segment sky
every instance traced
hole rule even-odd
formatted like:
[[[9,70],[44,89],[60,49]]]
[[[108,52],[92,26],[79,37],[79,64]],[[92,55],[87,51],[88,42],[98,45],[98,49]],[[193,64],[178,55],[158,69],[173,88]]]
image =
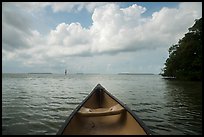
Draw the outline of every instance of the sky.
[[[2,2],[2,73],[24,73],[37,72],[64,73],[65,68],[70,73],[90,73],[115,74],[123,72],[138,73],[150,73],[159,74],[164,66],[165,61],[168,57],[168,50],[170,46],[177,43],[194,23],[196,19],[202,18],[202,2],[65,2],[18,2]]]

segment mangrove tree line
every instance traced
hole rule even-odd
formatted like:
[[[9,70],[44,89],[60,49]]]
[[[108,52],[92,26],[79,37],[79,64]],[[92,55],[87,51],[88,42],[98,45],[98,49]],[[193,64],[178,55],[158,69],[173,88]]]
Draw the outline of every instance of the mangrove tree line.
[[[165,67],[163,69],[163,76],[171,77],[175,77],[176,79],[183,80],[202,80],[202,18],[195,20],[195,22],[193,26],[188,29],[189,30],[182,39],[180,39],[178,43],[174,45],[171,46],[168,51],[169,53],[169,59],[168,57],[165,63]]]

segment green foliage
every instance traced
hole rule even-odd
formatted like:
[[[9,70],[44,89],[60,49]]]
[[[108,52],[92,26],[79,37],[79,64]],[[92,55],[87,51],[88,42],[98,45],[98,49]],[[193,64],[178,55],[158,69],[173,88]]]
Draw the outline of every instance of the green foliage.
[[[202,80],[202,18],[195,20],[195,24],[190,28],[189,27],[189,32],[180,40],[179,40],[178,44],[172,45],[169,49],[169,58],[165,61],[165,66],[162,70],[164,71],[163,76],[174,77],[177,79],[182,80]]]

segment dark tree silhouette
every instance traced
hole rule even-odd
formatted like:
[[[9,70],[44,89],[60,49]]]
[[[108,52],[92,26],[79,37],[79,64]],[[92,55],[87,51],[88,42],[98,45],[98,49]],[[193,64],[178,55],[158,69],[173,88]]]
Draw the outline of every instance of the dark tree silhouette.
[[[172,45],[169,49],[169,57],[166,61],[165,63],[165,67],[163,69],[163,76],[174,77],[177,79],[182,80],[202,80],[202,18],[195,20],[195,24],[190,28],[189,27],[189,32],[185,34],[185,36],[180,40],[179,40],[178,44]]]

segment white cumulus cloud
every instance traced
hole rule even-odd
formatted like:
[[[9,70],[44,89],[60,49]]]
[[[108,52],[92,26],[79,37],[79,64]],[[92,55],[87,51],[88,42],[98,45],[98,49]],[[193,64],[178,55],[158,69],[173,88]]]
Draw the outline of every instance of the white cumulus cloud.
[[[198,8],[200,3],[181,3],[179,8],[168,8],[164,7],[159,11],[152,14],[152,17],[143,17],[142,15],[146,10],[146,8],[139,6],[135,4],[129,7],[125,8],[121,8],[116,4],[108,4],[99,7],[94,10],[92,17],[93,22],[92,26],[88,29],[84,28],[78,23],[67,24],[63,23],[58,25],[55,30],[52,30],[49,35],[50,41],[54,46],[63,52],[59,52],[65,55],[76,55],[91,54],[89,55],[100,53],[114,53],[128,51],[136,51],[140,49],[151,48],[164,47],[168,47],[176,42],[187,32],[189,27],[193,25],[195,19],[202,17],[201,11],[202,7]],[[189,5],[192,5],[191,10],[188,9]],[[50,48],[49,50],[51,51],[54,49]]]
[[[15,54],[22,58],[27,54],[27,64],[37,64],[38,62],[43,63],[43,60],[47,60],[55,58],[74,56],[93,56],[99,54],[116,54],[121,52],[138,51],[144,49],[167,48],[174,44],[187,32],[189,27],[193,25],[195,19],[202,17],[202,3],[191,3],[185,2],[180,4],[178,8],[169,8],[165,7],[158,11],[153,13],[152,16],[146,17],[142,15],[147,9],[146,8],[135,4],[126,8],[121,8],[117,3],[43,3],[45,4],[26,3],[34,9],[42,8],[50,5],[56,13],[61,10],[70,10],[75,7],[78,11],[84,8],[92,12],[92,25],[88,28],[83,28],[79,22],[74,22],[69,24],[61,23],[55,28],[51,30],[47,35],[40,34],[38,30],[34,30],[25,25],[24,32],[22,28],[22,21],[18,18],[15,26],[15,21],[9,22],[16,19],[12,18],[14,14],[10,14],[11,11],[3,10],[3,30],[3,43],[4,57],[6,53],[13,48],[21,47],[21,50],[17,50],[14,54],[7,54],[10,56],[4,59],[16,58]],[[5,47],[9,44],[9,50]],[[8,26],[12,26],[13,30]],[[24,3],[18,5],[22,6]],[[10,39],[12,36],[12,42]],[[14,45],[18,44],[18,46]]]

